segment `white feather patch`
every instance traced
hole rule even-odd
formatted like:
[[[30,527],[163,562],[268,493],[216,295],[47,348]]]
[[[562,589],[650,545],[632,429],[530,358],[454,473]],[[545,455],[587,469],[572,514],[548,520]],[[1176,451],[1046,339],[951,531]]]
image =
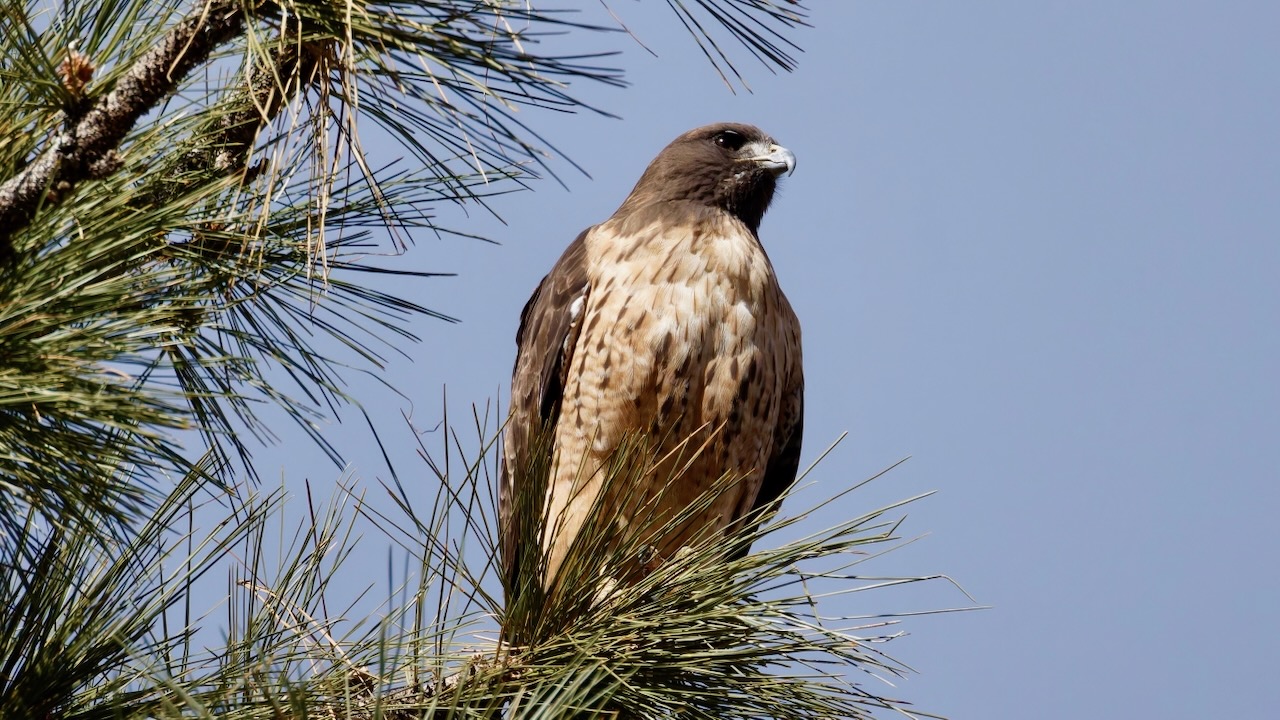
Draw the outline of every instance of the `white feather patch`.
[[[581,319],[585,303],[585,298],[589,288],[589,284],[585,284],[582,288],[580,292],[572,302],[569,308],[569,318],[570,322],[569,329],[562,344],[561,352],[567,354],[571,340],[576,336],[575,330]]]
[[[587,286],[584,286],[582,291],[574,300],[569,307],[570,321],[571,324],[576,323],[582,312],[584,305]]]

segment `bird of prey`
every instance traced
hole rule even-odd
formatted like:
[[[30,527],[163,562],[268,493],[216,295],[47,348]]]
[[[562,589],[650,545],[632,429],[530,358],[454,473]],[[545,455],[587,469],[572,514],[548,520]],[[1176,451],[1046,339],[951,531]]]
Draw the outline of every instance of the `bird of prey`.
[[[795,155],[754,126],[726,123],[696,128],[676,138],[651,162],[628,197],[609,219],[578,234],[534,292],[521,314],[499,491],[499,544],[509,599],[518,584],[522,552],[543,552],[543,588],[552,586],[578,534],[605,521],[642,536],[653,558],[668,559],[684,545],[716,533],[731,536],[759,522],[758,509],[770,505],[795,481],[802,437],[803,391],[800,327],[759,238],[758,229],[781,175],[795,170]],[[545,469],[545,523],[540,549],[521,539],[518,497],[533,465]],[[630,437],[643,436],[653,462],[630,475],[639,486],[605,491],[604,475],[612,454]],[[726,474],[738,479],[732,486],[697,505]],[[688,516],[673,530],[668,522],[683,512]],[[530,462],[536,452],[551,453],[542,463]]]

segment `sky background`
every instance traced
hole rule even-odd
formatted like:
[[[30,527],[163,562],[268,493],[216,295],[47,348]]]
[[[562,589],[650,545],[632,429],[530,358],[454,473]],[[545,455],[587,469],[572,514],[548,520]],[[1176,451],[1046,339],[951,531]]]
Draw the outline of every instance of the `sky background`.
[[[686,129],[723,119],[757,124],[799,157],[761,228],[762,239],[803,325],[807,384],[806,463],[846,430],[850,435],[813,476],[815,501],[910,455],[904,466],[813,518],[811,530],[930,489],[938,494],[910,507],[903,534],[923,539],[876,562],[880,575],[947,574],[990,610],[910,619],[889,652],[919,672],[886,692],[951,718],[1269,718],[1280,705],[1280,582],[1277,578],[1280,443],[1280,5],[1273,2],[809,2],[813,27],[788,34],[803,50],[796,73],[775,75],[737,53],[753,93],[730,94],[664,3],[617,0],[612,7],[658,58],[621,36],[584,38],[583,47],[621,46],[631,88],[577,87],[578,95],[622,118],[526,111],[521,117],[591,175],[552,160],[564,187],[549,179],[492,202],[505,221],[440,207],[442,224],[489,237],[501,244],[420,234],[403,265],[458,275],[390,288],[463,322],[415,321],[423,341],[381,376],[404,395],[356,378],[352,387],[390,444],[404,482],[430,483],[399,417],[411,412],[420,428],[439,422],[444,388],[453,414],[507,395],[519,310],[539,280],[578,231],[609,216],[659,149]],[[325,487],[342,474],[287,431],[280,446],[260,454],[260,473]],[[347,456],[347,473],[374,487],[386,468],[358,413],[348,412],[325,432]],[[971,604],[959,590],[942,584],[855,596],[844,612],[945,608]],[[369,535],[352,563],[376,569],[364,582],[385,584],[388,543]],[[395,157],[396,147],[374,145],[372,157]]]

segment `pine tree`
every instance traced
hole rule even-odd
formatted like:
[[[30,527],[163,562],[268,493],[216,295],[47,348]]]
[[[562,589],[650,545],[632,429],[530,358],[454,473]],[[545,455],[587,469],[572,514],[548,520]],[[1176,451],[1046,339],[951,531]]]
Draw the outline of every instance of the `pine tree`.
[[[620,70],[539,48],[542,33],[604,31],[524,0],[196,0],[4,1],[0,8],[0,528],[0,717],[586,717],[612,712],[651,717],[848,717],[900,706],[847,679],[852,672],[901,669],[869,643],[819,618],[812,589],[823,577],[855,592],[839,560],[816,572],[799,568],[895,536],[885,509],[731,564],[706,547],[601,601],[563,607],[537,623],[529,607],[506,608],[457,550],[461,536],[492,543],[483,457],[441,479],[439,501],[428,512],[403,504],[389,534],[418,558],[424,573],[397,607],[356,637],[333,639],[314,599],[354,541],[346,531],[364,507],[348,499],[318,511],[274,572],[253,565],[231,594],[225,647],[203,654],[192,644],[191,588],[234,548],[250,559],[284,498],[256,490],[251,449],[271,436],[263,409],[279,408],[331,454],[313,422],[344,402],[343,368],[325,349],[343,347],[368,367],[378,367],[378,349],[413,342],[406,319],[434,311],[378,289],[377,274],[413,272],[368,260],[371,246],[403,253],[410,231],[440,232],[431,209],[443,203],[477,203],[522,185],[542,159],[543,142],[516,109],[590,109],[570,92],[571,83],[623,84]],[[739,80],[726,40],[773,66],[791,68],[786,30],[806,20],[791,0],[668,0],[725,81]],[[476,655],[453,642],[462,630],[492,617],[521,638]],[[401,144],[409,163],[366,155],[359,141],[361,123],[373,123]]]

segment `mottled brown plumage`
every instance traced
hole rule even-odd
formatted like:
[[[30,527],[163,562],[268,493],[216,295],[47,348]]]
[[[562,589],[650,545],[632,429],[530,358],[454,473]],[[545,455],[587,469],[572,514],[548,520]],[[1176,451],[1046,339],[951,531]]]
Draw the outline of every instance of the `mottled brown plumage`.
[[[499,495],[501,552],[509,594],[516,588],[520,553],[532,551],[518,542],[516,496],[540,429],[550,432],[552,458],[547,483],[548,528],[543,538],[548,560],[544,586],[552,583],[578,533],[586,524],[606,520],[640,535],[658,558],[670,558],[681,545],[712,533],[736,532],[747,514],[774,501],[796,478],[802,433],[803,385],[799,323],[778,284],[757,232],[781,174],[794,168],[794,156],[756,128],[735,123],[698,128],[677,138],[654,159],[613,217],[580,233],[538,287],[522,312],[512,384],[511,417],[504,434],[504,458]],[[602,499],[602,466],[625,437],[644,436],[654,457],[669,457],[638,473],[640,487],[617,489]],[[656,528],[696,500],[727,472],[742,479],[672,533],[655,536]],[[640,506],[660,496],[658,512],[641,515]]]

